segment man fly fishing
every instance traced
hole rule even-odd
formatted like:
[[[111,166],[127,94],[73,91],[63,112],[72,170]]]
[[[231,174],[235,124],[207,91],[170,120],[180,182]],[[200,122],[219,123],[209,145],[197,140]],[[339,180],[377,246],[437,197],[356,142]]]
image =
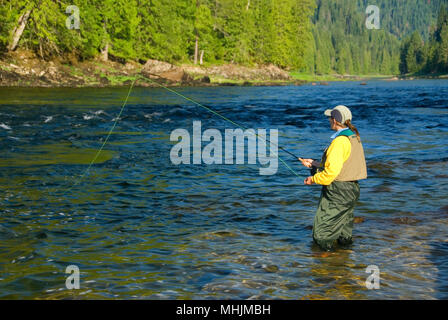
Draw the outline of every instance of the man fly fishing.
[[[367,178],[367,171],[364,153],[359,133],[355,126],[351,123],[352,119],[351,111],[345,106],[340,105],[331,110],[326,110],[324,114],[329,118],[331,129],[337,132],[331,136],[332,140],[330,145],[324,152],[320,162],[309,159],[298,158],[306,168],[311,168],[311,175],[303,181],[307,185],[318,184],[323,185],[319,202],[313,226],[313,239],[323,251],[332,251],[337,241],[340,245],[348,245],[352,243],[352,233],[354,218],[354,209],[360,194],[359,180]]]

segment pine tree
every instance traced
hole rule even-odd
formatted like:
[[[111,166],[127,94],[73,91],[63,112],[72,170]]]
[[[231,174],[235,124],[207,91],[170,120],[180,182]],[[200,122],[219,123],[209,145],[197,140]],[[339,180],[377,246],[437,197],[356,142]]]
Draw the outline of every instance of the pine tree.
[[[380,71],[382,75],[383,74],[386,75],[391,73],[391,60],[390,55],[387,49],[383,49],[383,53],[382,58]]]
[[[437,56],[438,68],[440,72],[448,72],[448,23],[446,23],[441,27],[440,34],[440,43],[437,49]]]
[[[406,66],[408,73],[415,73],[421,70],[422,66],[422,49],[423,45],[422,40],[419,33],[417,31],[412,34],[405,55]]]

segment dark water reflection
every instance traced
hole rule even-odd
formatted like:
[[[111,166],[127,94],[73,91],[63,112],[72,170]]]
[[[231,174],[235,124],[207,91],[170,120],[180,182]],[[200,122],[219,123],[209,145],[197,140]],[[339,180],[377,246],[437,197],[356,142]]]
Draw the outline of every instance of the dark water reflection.
[[[369,179],[361,183],[361,196],[356,215],[365,221],[355,225],[353,247],[324,255],[311,242],[311,227],[320,191],[318,186],[306,187],[302,185],[307,173],[286,154],[281,157],[304,177],[300,180],[279,163],[279,172],[273,176],[260,176],[256,165],[172,165],[169,159],[170,133],[177,128],[192,130],[193,119],[202,121],[203,130],[233,128],[230,124],[163,90],[137,88],[104,151],[85,179],[76,184],[110,129],[126,94],[126,89],[0,89],[0,211],[0,298],[123,298],[184,299],[193,298],[376,299],[381,298],[448,299],[447,243],[448,221],[447,201],[448,181],[448,81],[381,82],[357,83],[331,83],[329,87],[209,88],[180,88],[183,94],[213,107],[224,115],[251,128],[279,128],[281,145],[298,155],[317,158],[328,143],[331,133],[321,112],[338,104],[345,104],[352,108],[355,123],[362,134],[368,163]],[[65,288],[65,268],[73,263],[81,269],[81,290],[70,291]],[[381,290],[366,290],[365,283],[368,265],[377,265],[381,272]]]

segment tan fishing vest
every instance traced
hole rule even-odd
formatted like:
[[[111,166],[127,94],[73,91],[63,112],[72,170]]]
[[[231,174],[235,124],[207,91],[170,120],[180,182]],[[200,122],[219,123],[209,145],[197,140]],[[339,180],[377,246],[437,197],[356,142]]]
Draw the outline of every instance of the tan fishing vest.
[[[342,135],[350,140],[351,146],[351,152],[349,157],[344,163],[340,174],[336,177],[335,181],[355,181],[365,179],[367,178],[367,170],[364,152],[362,144],[357,138],[356,134],[350,135],[352,136]],[[328,147],[324,152],[322,158],[320,171],[324,170],[324,166],[326,161],[327,154],[326,154]]]

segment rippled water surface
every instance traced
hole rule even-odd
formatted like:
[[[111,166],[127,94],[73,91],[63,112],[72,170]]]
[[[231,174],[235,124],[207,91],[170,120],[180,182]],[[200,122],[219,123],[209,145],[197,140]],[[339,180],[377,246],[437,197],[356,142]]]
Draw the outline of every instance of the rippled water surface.
[[[258,165],[173,165],[170,160],[170,134],[174,129],[183,128],[191,132],[194,119],[202,122],[202,129],[215,128],[222,132],[233,125],[163,89],[135,88],[115,130],[90,172],[80,180],[111,128],[127,93],[127,88],[97,89],[0,89],[0,299],[30,298],[49,299],[69,298],[230,299],[403,299],[448,299],[448,81],[373,81],[362,87],[359,82],[332,83],[328,86],[180,88],[180,92],[213,108],[225,116],[250,128],[279,129],[279,145],[301,156],[318,158],[330,141],[331,131],[322,111],[343,103],[352,109],[355,124],[361,132],[367,159],[369,179],[361,182],[361,197],[354,215],[360,218],[354,229],[353,247],[324,255],[311,242],[311,228],[320,193],[320,186],[303,187],[303,180],[308,174],[293,158],[281,151],[281,157],[299,174],[300,179],[280,163],[276,176],[259,176]],[[65,267],[76,264],[81,272],[81,289],[67,291]],[[380,290],[368,290],[365,286],[368,265],[377,265],[380,270]]]

